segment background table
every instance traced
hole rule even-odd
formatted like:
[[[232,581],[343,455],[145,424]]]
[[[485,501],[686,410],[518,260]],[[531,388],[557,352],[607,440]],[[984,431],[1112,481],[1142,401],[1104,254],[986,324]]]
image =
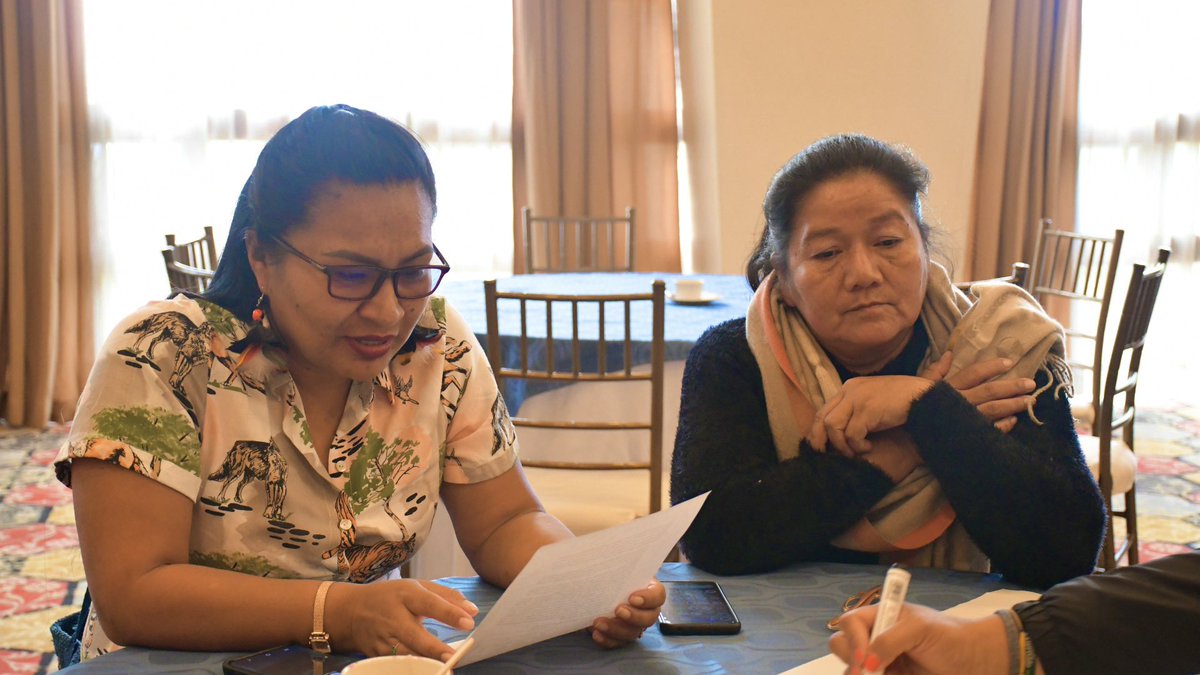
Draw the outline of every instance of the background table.
[[[668,293],[673,291],[675,281],[682,278],[703,280],[705,291],[720,296],[714,302],[703,305],[685,305],[667,301],[664,326],[666,345],[665,361],[683,360],[694,343],[708,327],[729,319],[744,316],[752,294],[744,277],[733,275],[686,275],[659,273],[569,273],[520,275],[497,280],[497,289],[502,292],[588,294],[649,293],[654,279],[665,280]],[[446,297],[452,306],[462,314],[482,343],[486,345],[486,313],[482,280],[457,280],[450,277],[440,286],[438,294]],[[502,335],[515,335],[520,330],[516,312],[503,312],[499,328]],[[646,312],[643,320],[639,321],[633,334],[634,339],[648,343],[651,337],[650,314]],[[530,334],[544,336],[544,320],[530,322]],[[569,312],[560,315],[562,329],[556,328],[556,334],[567,335],[569,328]]]
[[[731,636],[663,636],[653,626],[638,643],[616,650],[601,650],[580,630],[457,670],[465,675],[544,673],[736,673],[748,675],[778,673],[828,653],[826,622],[840,613],[841,606],[848,596],[881,583],[886,567],[820,563],[801,564],[772,573],[734,577],[715,577],[685,564],[664,564],[658,576],[659,580],[715,579],[719,582],[742,623],[742,633]],[[114,674],[137,673],[221,673],[221,662],[233,654],[125,649],[67,669],[68,673]],[[908,599],[942,610],[998,588],[1017,588],[996,576],[914,568]],[[441,580],[446,585],[462,592],[486,613],[500,596],[500,590],[471,577]],[[443,640],[459,639],[464,632],[429,623],[430,628]]]

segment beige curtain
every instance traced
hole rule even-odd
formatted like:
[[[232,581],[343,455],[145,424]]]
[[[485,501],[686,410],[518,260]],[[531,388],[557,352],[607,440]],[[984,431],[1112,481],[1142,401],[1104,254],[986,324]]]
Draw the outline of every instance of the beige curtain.
[[[626,206],[636,207],[635,261],[637,270],[675,272],[680,270],[674,48],[670,0],[514,0],[514,93],[513,98],[514,270],[524,269],[524,243],[520,225],[520,209],[528,205],[537,215],[606,216],[623,214]]]
[[[71,416],[94,357],[91,282],[87,114],[84,84],[81,5],[79,0],[0,0],[0,164],[0,380],[3,386],[3,414],[10,425],[36,427]]]
[[[976,175],[973,198],[973,222],[968,231],[964,278],[975,279],[1008,274],[1013,261],[1032,261],[1040,218],[1052,218],[1059,229],[1074,229],[1077,164],[1077,123],[1081,14],[1081,0],[992,0],[989,18]]]

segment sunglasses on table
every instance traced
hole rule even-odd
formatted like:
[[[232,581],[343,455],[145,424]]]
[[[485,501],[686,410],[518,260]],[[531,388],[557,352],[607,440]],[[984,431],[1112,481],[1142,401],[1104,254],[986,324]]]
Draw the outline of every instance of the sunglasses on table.
[[[881,599],[882,589],[882,585],[877,585],[867,590],[856,593],[848,598],[842,605],[842,614],[855,609],[877,603]],[[840,615],[829,620],[825,626],[832,631],[837,631],[841,615]]]
[[[299,258],[326,275],[328,283],[327,290],[330,296],[337,299],[360,301],[374,297],[385,281],[390,278],[397,299],[420,299],[433,294],[450,267],[437,247],[433,245],[433,251],[440,264],[406,266],[392,269],[369,265],[324,265],[310,258],[280,237],[270,238],[291,254]]]

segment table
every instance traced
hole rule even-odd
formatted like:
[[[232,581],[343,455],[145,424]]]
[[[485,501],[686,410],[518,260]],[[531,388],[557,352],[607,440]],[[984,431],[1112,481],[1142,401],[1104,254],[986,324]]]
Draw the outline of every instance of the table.
[[[680,304],[668,300],[665,306],[664,329],[664,360],[668,365],[668,380],[664,389],[668,401],[673,397],[677,399],[683,363],[695,342],[710,326],[745,315],[752,294],[744,277],[732,275],[686,275],[659,273],[563,273],[522,275],[497,280],[498,291],[558,294],[617,294],[650,292],[653,280],[662,279],[670,292],[677,280],[684,278],[704,281],[705,292],[717,294],[718,299],[706,305]],[[482,280],[446,280],[438,290],[464,318],[482,345],[487,345],[486,310]],[[648,303],[637,303],[631,308],[632,366],[648,364],[651,359],[652,319]],[[501,301],[499,329],[504,364],[513,367],[520,365],[520,316],[514,301]],[[545,335],[545,307],[538,302],[528,306],[529,362],[534,369],[544,367],[547,350]],[[571,343],[565,337],[571,335],[571,315],[565,302],[554,307],[555,361],[560,370],[571,369]],[[519,380],[505,381],[503,393],[509,410],[516,413],[526,398],[559,387],[560,383]],[[610,368],[621,368],[624,364],[620,350],[624,319],[614,306],[606,319]],[[591,347],[584,347],[584,369],[595,369],[595,340],[598,335],[598,317],[581,311],[579,326],[581,339]],[[674,427],[674,419],[665,419],[668,426]]]
[[[675,281],[683,278],[703,280],[705,292],[714,293],[720,297],[708,305],[681,305],[668,300],[665,309],[665,360],[684,360],[692,345],[707,328],[718,323],[745,315],[752,293],[744,277],[733,275],[686,275],[662,273],[565,273],[520,275],[497,280],[497,289],[502,292],[583,294],[649,293],[653,280],[660,279],[666,282],[668,294],[673,290]],[[482,280],[448,278],[439,288],[438,294],[446,297],[450,303],[466,320],[482,343],[486,345],[486,313]],[[499,327],[502,335],[516,335],[519,327],[515,314],[505,314]],[[633,334],[634,339],[648,343],[652,335],[648,312],[645,320],[640,322]],[[544,323],[531,320],[530,335],[544,335]],[[565,334],[567,316],[563,314],[564,330],[555,332]]]
[[[653,626],[638,643],[617,650],[605,651],[595,647],[581,630],[456,670],[465,675],[544,673],[736,673],[749,675],[778,673],[828,653],[826,621],[838,614],[845,598],[881,582],[886,568],[882,566],[823,563],[800,564],[771,573],[733,577],[716,577],[683,563],[664,563],[657,578],[664,580],[714,579],[720,583],[743,626],[741,634],[730,636],[663,636]],[[69,668],[62,672],[99,675],[124,673],[221,673],[221,662],[232,654],[155,651],[131,647]],[[929,569],[914,569],[908,599],[941,610],[990,591],[1018,587],[1005,582],[997,576]],[[500,591],[474,577],[445,579],[441,582],[462,592],[486,613],[500,595]],[[429,623],[430,628],[443,640],[459,639],[464,632]]]

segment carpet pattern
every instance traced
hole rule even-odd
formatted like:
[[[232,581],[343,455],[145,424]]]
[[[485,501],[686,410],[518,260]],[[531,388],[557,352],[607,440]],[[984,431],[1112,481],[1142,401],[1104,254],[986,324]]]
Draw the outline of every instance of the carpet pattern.
[[[68,428],[57,427],[42,431],[0,429],[0,673],[48,673],[56,670],[48,629],[51,622],[76,610],[86,588],[69,492],[55,480],[51,463]],[[1144,562],[1166,555],[1200,549],[1200,406],[1177,404],[1139,411],[1136,429],[1140,468],[1137,483],[1141,557]]]

